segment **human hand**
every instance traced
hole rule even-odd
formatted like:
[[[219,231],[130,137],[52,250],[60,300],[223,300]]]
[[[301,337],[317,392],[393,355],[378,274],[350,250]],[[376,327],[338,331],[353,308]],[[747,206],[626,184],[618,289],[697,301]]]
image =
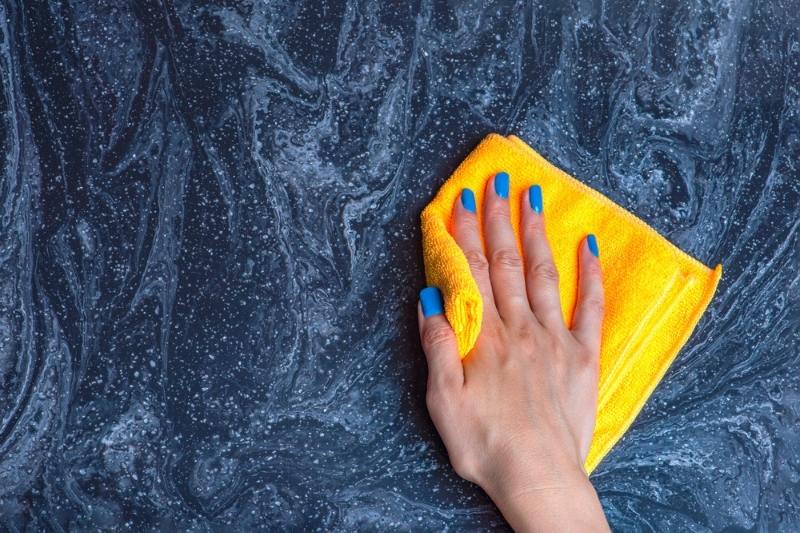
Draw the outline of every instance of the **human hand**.
[[[588,235],[577,251],[580,268],[579,293],[571,330],[565,325],[561,308],[557,273],[545,232],[541,189],[534,185],[522,200],[520,229],[524,257],[520,257],[509,215],[509,175],[501,172],[488,182],[482,211],[486,251],[481,240],[473,192],[466,188],[454,208],[452,235],[465,254],[484,301],[483,322],[476,344],[463,361],[459,357],[455,335],[444,315],[441,295],[437,288],[425,288],[420,295],[419,328],[429,370],[426,401],[432,419],[443,440],[456,473],[484,488],[514,529],[530,531],[553,530],[608,531],[608,527],[595,492],[583,467],[595,427],[603,302],[603,289],[596,237]]]

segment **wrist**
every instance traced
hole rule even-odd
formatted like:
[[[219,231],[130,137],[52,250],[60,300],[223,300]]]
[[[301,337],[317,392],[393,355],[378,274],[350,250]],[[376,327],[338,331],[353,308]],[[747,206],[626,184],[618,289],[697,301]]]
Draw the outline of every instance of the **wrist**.
[[[538,442],[535,436],[523,436],[515,439],[511,439],[493,453],[488,454],[480,475],[476,481],[490,496],[505,499],[513,499],[516,494],[541,491],[551,489],[563,490],[568,487],[583,486],[588,483],[588,477],[579,458],[559,450],[551,449]]]
[[[596,493],[579,459],[564,453],[535,446],[535,441],[520,439],[526,446],[510,446],[489,460],[478,483],[488,494],[514,529],[518,531],[546,531],[558,528],[563,531],[609,531]]]
[[[549,456],[535,455],[527,460],[507,460],[479,485],[487,492],[492,499],[512,502],[536,494],[545,495],[549,493],[562,494],[575,491],[584,492],[587,486],[591,489],[591,484],[584,470],[576,464],[567,462],[560,458]]]
[[[548,532],[557,530],[565,533],[572,532],[606,532],[610,531],[597,495],[590,481],[586,478],[573,484],[559,487],[545,487],[516,493],[507,499],[492,497],[500,511],[514,530],[518,532]]]

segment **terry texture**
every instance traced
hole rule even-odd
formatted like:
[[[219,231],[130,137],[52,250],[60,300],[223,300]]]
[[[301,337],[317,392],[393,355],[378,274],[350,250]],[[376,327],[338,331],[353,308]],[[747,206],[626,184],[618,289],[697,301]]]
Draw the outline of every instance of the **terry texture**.
[[[463,188],[470,188],[475,192],[479,219],[486,181],[497,172],[506,171],[511,175],[510,208],[512,225],[519,241],[520,198],[532,184],[538,183],[543,189],[547,233],[560,276],[560,289],[565,322],[571,324],[577,293],[579,242],[589,233],[595,233],[600,243],[606,303],[606,312],[602,332],[597,424],[585,468],[591,472],[629,427],[691,333],[714,294],[722,272],[721,264],[710,269],[673,245],[645,223],[604,196],[552,165],[519,138],[489,134],[445,182],[421,216],[424,260],[428,285],[439,287],[443,293],[446,315],[456,334],[462,359],[470,352],[480,331],[483,303],[466,258],[449,232],[453,206]]]

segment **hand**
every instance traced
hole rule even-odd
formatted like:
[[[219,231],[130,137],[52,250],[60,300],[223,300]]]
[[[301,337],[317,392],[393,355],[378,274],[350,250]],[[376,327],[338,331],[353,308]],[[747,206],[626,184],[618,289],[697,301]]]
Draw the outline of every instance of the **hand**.
[[[484,302],[483,323],[475,346],[462,362],[459,356],[455,336],[442,311],[441,295],[436,288],[423,289],[419,311],[419,328],[429,370],[426,400],[430,415],[446,446],[451,463],[458,475],[483,487],[512,526],[518,530],[605,531],[609,530],[596,494],[583,468],[595,426],[603,301],[603,291],[596,239],[589,235],[576,251],[580,266],[579,295],[571,330],[565,325],[560,302],[558,276],[545,232],[541,189],[535,186],[522,198],[521,231],[524,259],[520,256],[509,218],[509,175],[501,172],[487,184],[483,216],[486,251],[481,241],[473,192],[466,189],[454,207],[452,234],[468,260]]]

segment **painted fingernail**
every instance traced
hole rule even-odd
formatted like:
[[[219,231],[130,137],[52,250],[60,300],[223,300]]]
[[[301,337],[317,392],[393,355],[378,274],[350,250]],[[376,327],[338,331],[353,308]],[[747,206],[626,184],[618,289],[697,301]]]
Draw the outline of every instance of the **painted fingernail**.
[[[461,200],[463,207],[472,213],[476,213],[476,204],[474,192],[470,188],[466,188],[462,190],[461,196]]]
[[[439,289],[435,287],[427,287],[420,291],[419,296],[422,308],[423,315],[426,317],[437,315],[443,313],[443,302],[442,295]]]
[[[536,213],[541,214],[543,210],[543,201],[542,190],[539,185],[532,185],[529,190],[529,201],[531,209]]]
[[[495,191],[498,196],[503,199],[507,199],[509,195],[510,177],[508,173],[504,172],[499,172],[501,173],[496,174],[494,184]]]
[[[594,234],[589,234],[587,237],[587,244],[590,251],[595,257],[599,257],[599,249],[596,237]]]

